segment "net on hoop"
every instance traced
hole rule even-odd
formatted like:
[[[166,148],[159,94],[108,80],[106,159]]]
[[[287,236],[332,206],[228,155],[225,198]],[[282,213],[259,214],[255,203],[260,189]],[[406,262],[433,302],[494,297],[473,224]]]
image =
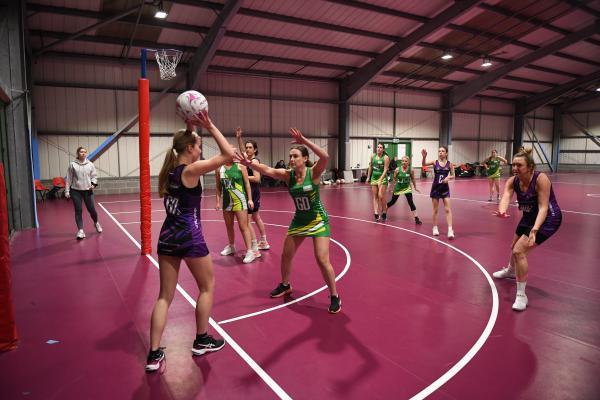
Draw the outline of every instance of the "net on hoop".
[[[157,62],[159,66],[160,74],[160,78],[163,80],[170,80],[176,76],[176,67],[182,56],[182,51],[174,49],[162,49],[155,52],[155,57]]]

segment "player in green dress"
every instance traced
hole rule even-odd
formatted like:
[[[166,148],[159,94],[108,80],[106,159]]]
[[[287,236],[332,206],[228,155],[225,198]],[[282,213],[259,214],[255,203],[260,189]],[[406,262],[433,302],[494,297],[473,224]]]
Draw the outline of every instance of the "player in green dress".
[[[410,158],[404,155],[401,159],[401,165],[396,168],[393,172],[393,178],[396,182],[391,200],[387,204],[388,208],[394,205],[400,195],[404,195],[410,208],[416,224],[421,225],[422,223],[417,214],[416,207],[413,200],[411,182],[416,192],[421,193],[417,188],[414,173],[410,165]]]
[[[501,174],[501,163],[507,164],[507,160],[505,158],[498,156],[496,148],[491,151],[491,156],[486,159],[483,163],[486,170],[489,184],[489,197],[488,201],[492,202],[495,187],[496,193],[496,200],[499,201],[499,182]]]
[[[388,174],[387,174],[390,162],[389,156],[385,153],[383,144],[378,143],[376,153],[372,155],[367,176],[367,182],[369,182],[372,188],[372,197],[375,222],[386,222],[387,210],[386,195],[388,183]]]
[[[312,237],[315,257],[330,294],[330,300],[329,313],[336,313],[341,312],[341,301],[336,290],[335,274],[329,258],[330,232],[329,217],[320,199],[319,191],[320,179],[329,159],[328,153],[308,139],[297,128],[289,128],[295,145],[289,151],[290,169],[276,169],[248,159],[246,155],[236,152],[236,157],[243,165],[247,166],[260,173],[288,183],[289,192],[294,202],[296,211],[288,229],[281,260],[281,283],[269,295],[274,298],[283,296],[292,292],[292,287],[289,280],[291,273],[293,257],[306,237]],[[308,149],[312,150],[318,159],[313,165],[309,160]]]
[[[215,171],[216,175],[216,209],[222,209],[228,237],[229,243],[220,254],[224,256],[235,255],[234,216],[238,221],[238,225],[246,247],[246,253],[242,263],[250,263],[260,256],[260,252],[251,248],[251,233],[248,224],[248,206],[252,208],[253,204],[250,193],[250,186],[246,167],[233,162],[227,163]]]

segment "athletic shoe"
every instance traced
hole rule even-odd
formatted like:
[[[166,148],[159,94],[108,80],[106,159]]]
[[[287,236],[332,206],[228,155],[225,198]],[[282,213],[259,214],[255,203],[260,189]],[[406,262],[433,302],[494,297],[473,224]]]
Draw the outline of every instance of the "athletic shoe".
[[[415,223],[418,225],[422,225],[422,221],[417,217],[415,217]]]
[[[98,233],[102,233],[103,231],[102,227],[99,222],[96,222],[95,225],[96,230]]]
[[[488,202],[492,202],[492,196],[490,196],[488,200]]]
[[[328,311],[333,314],[337,313],[341,311],[341,300],[339,296],[330,296],[330,300],[331,302]]]
[[[528,303],[528,299],[525,293],[517,293],[515,301],[512,306],[512,309],[518,311],[524,311],[526,308]]]
[[[261,250],[269,250],[270,248],[270,247],[269,243],[265,240],[260,240],[258,244],[258,249]]]
[[[220,254],[223,256],[225,256],[234,255],[236,251],[235,248],[235,246],[231,245],[227,245],[222,251]]]
[[[509,278],[513,278],[514,279],[516,277],[514,268],[509,267],[505,267],[500,270],[493,273],[493,277],[499,279]]]
[[[275,298],[283,296],[291,293],[292,292],[292,288],[290,284],[285,285],[281,282],[275,289],[270,292],[270,297]]]
[[[194,355],[202,355],[209,352],[215,352],[219,350],[224,347],[225,341],[221,339],[216,339],[209,335],[205,335],[200,341],[194,340],[192,350],[191,350]]]
[[[165,358],[165,354],[162,350],[164,348],[160,348],[155,351],[150,351],[147,358],[147,363],[145,367],[145,371],[152,372],[157,371],[160,367]]]
[[[243,260],[243,263],[249,263],[253,262],[256,258],[256,256],[254,250],[250,249],[251,250],[247,250],[246,254]]]
[[[79,229],[76,236],[77,240],[81,240],[85,238],[86,236],[83,230],[84,229]]]
[[[387,215],[386,213],[382,213],[381,217],[380,222],[385,223],[387,219]]]
[[[437,226],[434,226],[432,232],[433,236],[438,236],[440,235],[439,230]]]
[[[258,249],[257,247],[256,249],[252,249],[252,250],[254,254],[255,258],[259,258],[263,256],[262,255]]]
[[[454,232],[452,228],[449,228],[448,231],[448,238],[450,239],[454,239],[455,235],[454,236]]]

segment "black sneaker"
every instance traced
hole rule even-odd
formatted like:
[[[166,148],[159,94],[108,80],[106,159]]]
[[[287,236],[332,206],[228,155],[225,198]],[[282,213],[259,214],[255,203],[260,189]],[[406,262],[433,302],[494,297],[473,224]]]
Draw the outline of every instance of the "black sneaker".
[[[155,351],[150,351],[147,358],[147,363],[144,369],[149,372],[153,372],[159,370],[161,365],[165,358],[165,354],[162,350],[165,348],[160,348]]]
[[[421,225],[422,223],[422,221],[417,217],[415,217],[415,222],[417,225]]]
[[[386,213],[382,213],[381,218],[381,222],[384,223],[385,223],[387,219],[387,215]]]
[[[330,300],[331,302],[328,311],[333,314],[337,313],[341,311],[341,300],[339,296],[330,296]]]
[[[216,339],[209,335],[205,335],[201,340],[194,340],[192,350],[193,355],[202,355],[209,352],[214,352],[219,350],[224,347],[225,341],[221,339]]]
[[[292,288],[290,284],[285,285],[281,282],[277,287],[270,292],[270,297],[275,298],[283,296],[292,292]]]
[[[378,214],[374,214],[374,220],[375,222],[379,222],[380,220],[380,219]]]

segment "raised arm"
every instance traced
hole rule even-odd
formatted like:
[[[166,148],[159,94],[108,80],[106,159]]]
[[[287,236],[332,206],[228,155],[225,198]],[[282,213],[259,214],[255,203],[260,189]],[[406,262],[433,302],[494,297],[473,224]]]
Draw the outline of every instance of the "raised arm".
[[[315,163],[312,167],[312,176],[313,182],[317,181],[318,182],[322,173],[323,173],[329,160],[329,156],[327,152],[304,136],[301,131],[296,128],[290,128],[289,131],[293,138],[292,142],[297,144],[304,145],[308,148],[313,151],[317,159]]]
[[[198,120],[202,126],[210,133],[216,142],[218,147],[219,147],[220,153],[206,160],[199,160],[193,163],[186,168],[185,167],[184,173],[186,173],[199,176],[216,169],[227,162],[233,160],[234,150],[217,127],[212,122],[206,111],[199,114]]]
[[[427,155],[427,151],[424,149],[423,148],[421,152],[422,156],[422,166],[427,166],[432,165],[435,163],[431,161],[428,162],[426,159]]]
[[[248,159],[245,153],[237,152],[235,154],[235,159],[239,161],[243,165],[251,168],[255,173],[258,172],[260,173],[281,181],[288,182],[290,175],[289,170],[285,169],[277,168],[273,168],[259,162],[256,159],[252,160]]]
[[[240,152],[243,153],[245,152],[245,145],[242,139],[242,130],[240,127],[236,127],[235,133],[238,143],[238,147]],[[251,176],[248,176],[250,183],[260,183],[261,181],[261,177],[260,173],[257,172],[251,167],[255,173]],[[258,160],[255,161],[258,162]]]

